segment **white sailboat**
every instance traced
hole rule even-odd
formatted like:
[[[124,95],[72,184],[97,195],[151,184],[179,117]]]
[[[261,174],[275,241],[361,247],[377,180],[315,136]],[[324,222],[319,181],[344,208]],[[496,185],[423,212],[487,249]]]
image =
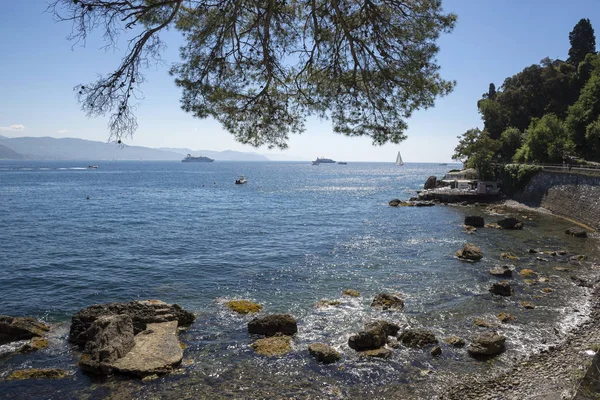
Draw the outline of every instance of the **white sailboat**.
[[[399,150],[397,155],[396,162],[395,164],[398,166],[400,166],[404,165],[400,152]]]

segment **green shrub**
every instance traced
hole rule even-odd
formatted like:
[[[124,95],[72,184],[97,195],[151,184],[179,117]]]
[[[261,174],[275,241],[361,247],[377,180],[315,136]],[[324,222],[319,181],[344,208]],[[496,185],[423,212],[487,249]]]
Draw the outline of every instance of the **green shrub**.
[[[514,194],[524,189],[527,184],[533,176],[543,169],[542,167],[534,165],[512,164],[501,165],[499,169],[499,176],[502,182],[502,190],[505,194],[510,195]]]

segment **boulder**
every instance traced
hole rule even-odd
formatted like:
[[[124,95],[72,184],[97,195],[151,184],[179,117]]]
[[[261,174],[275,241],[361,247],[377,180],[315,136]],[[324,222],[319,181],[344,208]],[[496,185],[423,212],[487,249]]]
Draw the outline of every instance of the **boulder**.
[[[502,296],[511,296],[514,292],[510,285],[507,281],[503,281],[501,282],[494,283],[490,286],[489,291],[493,294],[499,295]]]
[[[509,229],[518,230],[523,228],[523,222],[522,222],[517,219],[513,217],[509,217],[498,220],[497,223],[502,229]]]
[[[516,318],[512,315],[511,314],[502,312],[496,315],[499,320],[503,323],[506,323],[514,321]]]
[[[83,354],[80,361],[80,367],[86,371],[98,374],[109,374],[111,371],[111,363],[125,356],[135,346],[133,324],[131,317],[125,314],[118,315],[102,316],[96,319],[92,324],[87,333],[88,340],[86,343]]]
[[[381,293],[376,295],[371,305],[371,307],[375,308],[379,308],[383,310],[402,310],[404,306],[404,302],[401,298],[394,294],[386,293]]]
[[[467,349],[468,353],[474,358],[483,357],[492,357],[502,353],[505,349],[505,344],[506,338],[502,335],[492,332],[488,332],[479,335],[472,339],[471,343]]]
[[[183,356],[183,350],[180,344],[177,336],[178,330],[178,322],[174,320],[172,321],[157,323],[151,323],[147,325],[147,329],[138,334],[134,338],[134,347],[123,357],[109,364],[111,369],[124,374],[144,377],[156,374],[162,374],[170,372],[173,368],[181,363]]]
[[[365,324],[364,328],[367,331],[375,329],[381,329],[385,332],[386,336],[396,336],[400,330],[400,326],[396,324],[383,320],[378,320]]]
[[[405,346],[410,347],[417,347],[419,348],[437,344],[438,342],[433,332],[423,329],[418,328],[414,329],[407,329],[402,332],[398,338]]]
[[[322,343],[313,343],[308,346],[309,353],[318,361],[322,363],[327,364],[333,363],[341,359],[340,353],[330,346]]]
[[[500,277],[512,277],[512,269],[508,266],[495,266],[489,270],[489,274]]]
[[[270,337],[264,338],[258,340],[251,344],[251,346],[258,354],[271,357],[275,356],[279,356],[283,355],[287,353],[291,350],[291,338],[288,336],[274,336]]]
[[[368,330],[359,332],[360,333],[350,336],[348,342],[348,346],[353,349],[357,351],[371,350],[376,349],[383,347],[386,343],[387,339],[387,332],[380,327],[379,327]]]
[[[485,223],[484,222],[484,218],[480,216],[466,216],[465,218],[464,225],[476,227],[484,227]]]
[[[430,350],[430,354],[435,357],[436,357],[442,354],[442,350],[440,346],[435,346]]]
[[[344,289],[342,293],[343,296],[356,297],[360,297],[360,293],[356,290],[352,289]]]
[[[382,358],[386,359],[390,357],[393,353],[393,351],[389,349],[385,348],[382,347],[377,349],[367,350],[359,352],[359,356],[361,357]]]
[[[50,330],[49,326],[42,322],[33,318],[25,317],[15,317],[4,315],[0,315],[0,345],[16,341],[31,339],[35,337],[42,337]]]
[[[478,261],[483,257],[481,249],[477,246],[471,243],[466,243],[463,248],[457,251],[455,255],[460,259],[471,261]]]
[[[526,301],[521,301],[520,303],[523,308],[528,309],[534,309],[535,307],[535,306],[532,302]]]
[[[434,176],[429,176],[424,185],[424,190],[427,190],[436,188],[437,180],[438,179]]]
[[[503,258],[511,260],[519,260],[519,257],[517,256],[513,253],[509,252],[505,252],[500,254],[500,256]]]
[[[464,347],[466,343],[465,340],[459,337],[455,336],[452,336],[445,339],[444,338],[444,342],[454,347],[460,348]]]
[[[232,300],[228,302],[227,301],[226,305],[229,309],[235,312],[242,314],[255,313],[260,312],[263,308],[263,306],[253,302],[246,300]]]
[[[28,368],[30,369],[18,370],[13,372],[5,379],[10,380],[17,380],[40,379],[61,379],[66,378],[69,374],[69,372],[65,370],[50,368],[44,369]]]
[[[147,300],[145,301],[135,301],[123,303],[111,303],[95,305],[80,310],[77,314],[72,317],[72,322],[69,337],[69,342],[78,345],[83,348],[88,340],[87,333],[93,322],[101,316],[120,315],[124,314],[130,317],[133,324],[134,334],[137,334],[147,329],[147,325],[151,323],[159,323],[171,321],[177,321],[177,326],[187,326],[192,324],[195,319],[194,315],[176,304],[168,304],[159,300]]]
[[[397,199],[394,199],[389,202],[389,206],[396,207],[401,203],[401,200]]]
[[[248,323],[248,332],[252,334],[258,334],[268,336],[274,336],[279,333],[290,336],[295,334],[297,331],[297,322],[290,314],[273,314],[262,317],[255,318]]]
[[[566,232],[565,233],[572,236],[582,238],[586,238],[587,236],[587,232],[585,229],[575,226],[573,226],[564,231]]]

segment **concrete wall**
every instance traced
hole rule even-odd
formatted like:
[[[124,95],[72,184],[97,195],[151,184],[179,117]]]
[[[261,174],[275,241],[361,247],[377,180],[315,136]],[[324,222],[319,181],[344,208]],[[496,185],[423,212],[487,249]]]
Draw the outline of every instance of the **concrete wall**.
[[[556,214],[570,218],[594,228],[600,230],[600,177],[594,176],[587,176],[574,173],[550,172],[543,171],[537,174],[530,180],[524,191],[514,196],[516,200],[531,206],[546,208]]]

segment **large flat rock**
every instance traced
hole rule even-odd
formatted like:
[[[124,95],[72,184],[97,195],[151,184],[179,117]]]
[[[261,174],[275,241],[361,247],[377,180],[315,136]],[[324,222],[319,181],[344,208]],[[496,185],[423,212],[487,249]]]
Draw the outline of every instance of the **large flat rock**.
[[[155,374],[162,374],[171,371],[173,367],[181,363],[183,356],[183,351],[180,345],[177,335],[177,329],[178,323],[176,320],[165,322],[148,324],[146,330],[141,332],[134,337],[135,345],[124,357],[110,363],[110,367],[114,370],[122,373],[134,375],[142,377]]]

